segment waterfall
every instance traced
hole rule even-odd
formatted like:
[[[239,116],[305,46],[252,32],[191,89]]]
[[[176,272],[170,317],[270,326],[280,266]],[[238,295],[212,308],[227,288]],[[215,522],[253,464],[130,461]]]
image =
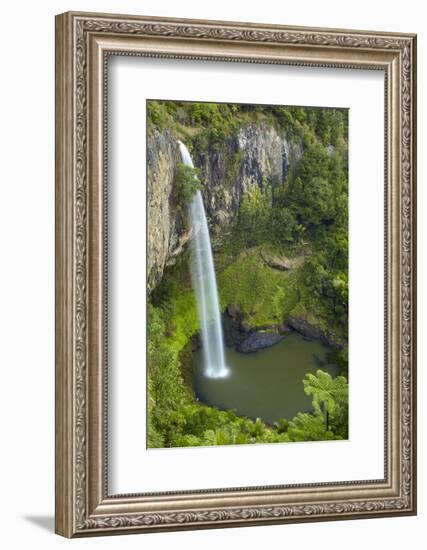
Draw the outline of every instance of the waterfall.
[[[191,270],[193,284],[195,291],[201,328],[201,341],[205,375],[210,378],[220,378],[228,376],[228,369],[225,364],[224,344],[216,280],[210,237],[203,200],[200,189],[194,195],[188,207],[189,218],[193,234],[191,241]],[[194,167],[189,151],[183,143],[179,141],[180,152],[183,164]]]

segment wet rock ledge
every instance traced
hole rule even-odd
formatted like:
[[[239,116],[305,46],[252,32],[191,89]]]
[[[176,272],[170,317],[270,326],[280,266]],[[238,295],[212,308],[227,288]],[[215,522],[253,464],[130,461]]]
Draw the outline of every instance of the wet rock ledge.
[[[308,340],[317,339],[332,348],[337,349],[342,349],[342,345],[326,335],[318,328],[310,324],[307,320],[293,317],[289,318],[286,323],[260,327],[251,327],[245,322],[243,314],[239,306],[229,304],[226,308],[223,319],[225,342],[228,347],[234,347],[238,352],[245,353],[254,353],[261,349],[270,347],[281,341],[288,334],[294,331],[299,333]]]
[[[243,314],[238,306],[228,305],[225,312],[223,321],[224,325],[225,342],[228,347],[233,347],[238,351],[242,353],[253,353],[261,349],[267,348],[272,346],[283,340],[285,334],[289,333],[291,329],[284,325],[269,327],[260,327],[254,328],[249,326],[244,320]]]

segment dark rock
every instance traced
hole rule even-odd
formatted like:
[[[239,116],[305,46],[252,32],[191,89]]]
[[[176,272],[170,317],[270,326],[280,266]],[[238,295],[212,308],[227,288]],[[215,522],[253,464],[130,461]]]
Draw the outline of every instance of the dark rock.
[[[237,351],[244,353],[253,353],[261,349],[267,348],[272,346],[283,340],[284,336],[276,333],[253,332],[236,347]]]
[[[322,333],[318,328],[312,325],[304,319],[300,318],[290,317],[288,320],[288,325],[298,332],[303,336],[310,339],[320,339]]]
[[[148,292],[151,293],[161,280],[166,264],[176,262],[175,256],[182,252],[186,243],[184,227],[181,214],[172,199],[176,169],[180,159],[177,139],[167,130],[163,132],[156,131],[149,136],[147,143],[147,206],[149,223],[147,229],[147,278]]]
[[[284,323],[277,325],[277,329],[280,335],[286,335],[292,332],[292,327],[285,323]]]
[[[246,339],[253,329],[246,323],[242,322],[243,314],[239,311],[238,315],[237,310],[233,307],[227,306],[226,311],[223,317],[223,327],[226,345],[229,347],[236,347],[245,339]],[[230,311],[237,316],[234,317],[230,315],[229,311]]]
[[[292,257],[292,258],[284,256],[277,255],[273,255],[263,251],[261,253],[261,257],[265,264],[272,268],[276,270],[283,271],[289,271],[299,267],[303,265],[306,260],[307,255],[303,255]]]
[[[265,331],[276,332],[277,330],[277,325],[275,324],[271,324],[267,325],[259,325],[253,328],[257,331]]]
[[[191,338],[191,351],[194,352],[200,349],[201,347],[200,337],[198,333],[196,334],[194,334]]]
[[[228,304],[226,307],[225,312],[229,317],[234,318],[235,316],[235,308],[233,304]]]
[[[302,318],[289,317],[288,320],[288,325],[294,330],[300,333],[305,339],[309,341],[313,339],[317,339],[321,340],[324,344],[332,348],[337,349],[342,349],[344,346],[329,335],[327,335],[318,328],[311,324],[306,320]]]
[[[240,325],[240,328],[241,332],[246,333],[246,334],[252,332],[253,330],[250,326],[250,325],[243,321],[242,321]]]
[[[267,265],[272,268],[281,271],[288,271],[292,269],[292,267],[288,259],[289,258],[284,258],[273,256],[267,256],[266,254],[262,254],[261,256],[263,260],[266,264]]]
[[[228,316],[234,319],[241,319],[243,316],[239,305],[229,304],[226,308],[226,312]]]
[[[225,342],[228,347],[233,347],[238,351],[245,353],[250,353],[255,352],[259,349],[266,348],[271,346],[282,340],[284,336],[292,331],[291,327],[285,323],[278,325],[268,325],[252,327],[244,320],[244,315],[239,305],[230,304],[226,307],[223,319],[223,326],[225,338]]]

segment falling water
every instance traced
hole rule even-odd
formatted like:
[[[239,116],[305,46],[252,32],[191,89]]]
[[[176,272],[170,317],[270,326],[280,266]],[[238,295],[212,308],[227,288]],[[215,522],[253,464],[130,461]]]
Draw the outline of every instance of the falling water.
[[[205,375],[210,378],[220,378],[228,376],[228,370],[225,364],[224,346],[217,287],[209,231],[201,191],[197,190],[189,206],[189,217],[193,233],[193,237],[191,241],[191,265],[193,284],[195,290],[201,327],[202,349]],[[194,167],[189,151],[183,143],[179,142],[180,151],[183,163],[188,166]]]

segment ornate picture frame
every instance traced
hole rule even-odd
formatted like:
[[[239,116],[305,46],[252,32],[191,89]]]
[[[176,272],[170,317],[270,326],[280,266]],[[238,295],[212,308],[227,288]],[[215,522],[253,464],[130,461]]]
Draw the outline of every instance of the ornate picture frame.
[[[56,533],[66,537],[74,537],[156,531],[244,526],[297,522],[412,515],[416,513],[416,99],[416,36],[411,34],[322,29],[233,22],[188,20],[70,12],[56,16],[56,510]],[[258,63],[382,70],[385,78],[384,122],[386,139],[384,145],[385,179],[385,420],[384,479],[191,491],[114,495],[108,494],[107,396],[106,279],[107,249],[106,244],[107,62],[110,55],[234,62]]]

